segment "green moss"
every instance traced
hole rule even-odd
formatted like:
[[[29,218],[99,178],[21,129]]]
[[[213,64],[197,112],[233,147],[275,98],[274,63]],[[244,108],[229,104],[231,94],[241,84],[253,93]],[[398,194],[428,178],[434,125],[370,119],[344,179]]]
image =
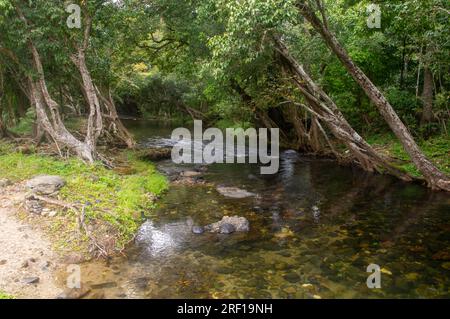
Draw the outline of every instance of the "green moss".
[[[367,140],[370,144],[383,151],[388,155],[396,158],[404,162],[398,166],[414,176],[421,177],[421,174],[410,160],[409,156],[405,151],[399,141],[392,134],[384,134],[382,135],[373,135],[367,138]],[[450,138],[447,136],[436,136],[438,137],[433,137],[427,140],[419,140],[418,143],[421,149],[424,153],[439,169],[448,174],[450,174]]]
[[[14,297],[1,291],[0,292],[0,299],[14,299]]]
[[[119,249],[133,237],[141,222],[141,213],[151,210],[154,206],[154,198],[158,196],[168,188],[168,183],[165,177],[158,173],[153,164],[138,160],[131,151],[123,155],[128,171],[128,175],[122,175],[106,168],[99,163],[92,165],[87,165],[78,159],[72,158],[65,160],[37,154],[26,155],[16,151],[10,144],[0,144],[0,176],[15,181],[21,181],[41,174],[58,175],[64,178],[68,184],[60,191],[61,200],[85,206],[86,222],[94,224],[105,223],[116,237],[115,247]],[[78,226],[76,222],[76,214],[68,210],[63,221],[56,219],[50,229],[55,233],[76,232]],[[62,240],[54,244],[61,248],[71,245]],[[78,246],[79,242],[73,242],[72,246]]]
[[[33,130],[33,126],[35,122],[35,112],[33,108],[30,108],[27,112],[25,116],[21,118],[17,125],[11,128],[10,130],[15,133],[19,135],[27,135],[31,134]]]

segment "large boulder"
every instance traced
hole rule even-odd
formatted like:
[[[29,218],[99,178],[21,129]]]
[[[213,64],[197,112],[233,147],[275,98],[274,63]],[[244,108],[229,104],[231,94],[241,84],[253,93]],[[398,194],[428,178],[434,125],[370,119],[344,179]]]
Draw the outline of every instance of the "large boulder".
[[[205,226],[205,230],[210,231],[208,232],[224,233],[226,234],[234,232],[245,232],[249,231],[249,221],[245,217],[233,216],[224,216],[219,222],[213,223],[209,225]]]
[[[54,193],[61,189],[65,185],[65,181],[61,177],[57,176],[42,175],[33,178],[26,183],[27,188],[29,188],[33,193],[43,195],[49,195]]]

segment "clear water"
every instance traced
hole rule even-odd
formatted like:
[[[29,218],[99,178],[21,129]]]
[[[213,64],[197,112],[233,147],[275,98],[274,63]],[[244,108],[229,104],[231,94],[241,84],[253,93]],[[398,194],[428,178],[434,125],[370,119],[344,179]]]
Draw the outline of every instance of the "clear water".
[[[305,156],[292,151],[286,151],[281,154],[280,171],[276,176],[259,175],[259,166],[247,164],[210,164],[204,175],[205,185],[173,186],[159,203],[159,207],[142,227],[137,240],[125,253],[127,257],[118,257],[108,263],[92,263],[84,266],[85,281],[91,284],[106,283],[102,289],[106,297],[147,298],[435,298],[450,297],[450,196],[444,193],[433,192],[419,185],[403,183],[391,177],[369,174],[355,168],[338,166],[334,161]],[[251,232],[227,235],[211,234],[194,235],[191,231],[192,225],[203,225],[220,220],[225,215],[245,216],[250,222]],[[156,122],[131,122],[127,124],[146,145],[170,145],[171,126]],[[223,197],[216,190],[217,185],[240,187],[257,195],[243,200]],[[369,289],[366,284],[368,264],[377,264],[382,268],[380,289]],[[161,170],[182,169],[169,161],[159,163]]]

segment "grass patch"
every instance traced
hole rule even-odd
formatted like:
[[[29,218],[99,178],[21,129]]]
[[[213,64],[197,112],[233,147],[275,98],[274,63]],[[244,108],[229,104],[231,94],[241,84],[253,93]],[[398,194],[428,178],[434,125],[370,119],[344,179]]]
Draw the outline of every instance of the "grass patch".
[[[392,157],[396,158],[404,162],[404,163],[398,166],[416,177],[422,177],[422,175],[414,165],[398,140],[391,134],[385,134],[381,135],[373,135],[368,137],[367,141],[377,149]],[[450,175],[450,137],[443,135],[440,136],[433,137],[426,140],[417,140],[419,146],[426,156],[442,171]]]
[[[13,299],[15,298],[11,295],[5,293],[1,291],[0,292],[0,300],[5,299]]]
[[[135,234],[142,220],[142,214],[150,211],[155,205],[154,200],[169,187],[165,177],[158,173],[153,164],[139,160],[132,152],[125,152],[119,156],[121,161],[126,164],[125,169],[119,171],[109,170],[99,163],[88,165],[75,158],[64,160],[57,158],[36,154],[23,154],[15,149],[11,144],[0,143],[0,177],[9,179],[13,181],[22,181],[41,174],[56,175],[63,177],[67,183],[65,187],[61,189],[59,196],[61,200],[85,206],[86,225],[93,225],[96,235],[101,234],[114,238],[111,249],[120,250]],[[75,213],[67,210],[62,219],[55,218],[49,229],[56,234],[61,234],[61,240],[55,243],[58,249],[82,249],[79,242],[68,239],[68,236],[63,236],[64,233],[76,233],[78,226]],[[86,243],[87,238],[80,239]]]

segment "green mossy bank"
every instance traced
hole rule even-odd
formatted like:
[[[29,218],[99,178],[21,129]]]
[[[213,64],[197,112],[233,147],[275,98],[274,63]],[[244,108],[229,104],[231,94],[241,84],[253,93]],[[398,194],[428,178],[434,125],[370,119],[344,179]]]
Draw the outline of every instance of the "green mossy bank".
[[[403,148],[399,141],[391,134],[372,134],[367,137],[367,141],[379,151],[399,161],[398,166],[413,176],[419,178],[424,178],[421,174],[410,160],[408,155]],[[432,136],[426,140],[417,140],[420,147],[426,156],[443,172],[450,175],[450,137],[447,135]]]
[[[27,148],[25,153],[20,147],[0,141],[0,177],[9,179],[13,182],[21,182],[40,174],[58,175],[64,178],[66,183],[57,196],[58,200],[73,205],[79,209],[63,209],[57,206],[58,214],[53,218],[37,217],[53,240],[56,251],[71,252],[75,251],[86,255],[93,254],[96,246],[101,246],[101,250],[111,253],[121,251],[134,236],[145,216],[149,216],[156,205],[156,200],[168,187],[168,183],[165,177],[158,173],[152,163],[142,161],[131,151],[121,151],[115,158],[115,162],[119,164],[117,169],[111,170],[99,163],[88,165],[75,158],[63,159],[43,154],[36,150]],[[19,215],[24,218],[30,218],[27,213],[23,212]],[[84,228],[80,224],[80,215],[82,211]]]
[[[1,291],[0,292],[0,300],[5,299],[14,299],[14,297]]]

